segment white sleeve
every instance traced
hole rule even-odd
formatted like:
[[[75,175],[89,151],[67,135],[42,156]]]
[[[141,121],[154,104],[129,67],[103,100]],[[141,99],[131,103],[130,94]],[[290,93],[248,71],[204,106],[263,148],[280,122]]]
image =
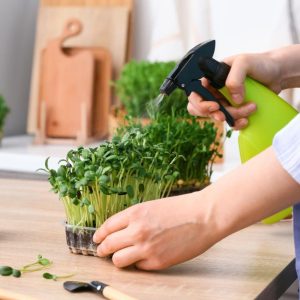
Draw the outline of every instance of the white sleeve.
[[[273,140],[273,147],[275,151],[277,157],[284,169],[300,184],[300,114],[299,114],[289,122],[287,126],[280,130],[275,136]]]

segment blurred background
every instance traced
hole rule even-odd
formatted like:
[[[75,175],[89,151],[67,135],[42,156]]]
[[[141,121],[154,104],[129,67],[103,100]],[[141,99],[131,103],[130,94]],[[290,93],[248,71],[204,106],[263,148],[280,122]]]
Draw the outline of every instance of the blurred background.
[[[0,14],[0,35],[2,39],[0,50],[0,92],[9,110],[6,117],[2,117],[3,123],[2,129],[4,137],[0,154],[0,170],[8,170],[34,173],[43,164],[46,157],[51,156],[54,163],[64,156],[69,148],[80,144],[89,145],[110,137],[112,131],[117,125],[115,110],[124,109],[122,94],[129,84],[126,80],[131,79],[133,98],[136,91],[145,91],[143,97],[154,98],[160,82],[169,71],[170,65],[155,66],[152,75],[152,62],[178,61],[190,48],[208,39],[216,39],[215,58],[221,60],[225,57],[244,52],[258,52],[265,51],[299,42],[300,21],[297,17],[300,12],[300,2],[295,0],[254,0],[250,1],[228,0],[88,0],[2,0]],[[223,166],[216,166],[213,177],[217,178],[239,163],[239,157],[236,132],[225,145]],[[300,93],[296,89],[283,92],[282,97],[300,109]],[[119,80],[123,71],[125,72],[120,89],[116,89],[115,83]],[[126,72],[123,67],[133,61],[133,65]],[[144,86],[134,85],[137,81],[144,81]],[[130,109],[125,103],[125,114]],[[69,57],[74,59],[74,63],[70,63]],[[160,67],[164,68],[159,77]],[[140,68],[139,74],[134,68]],[[144,65],[138,62],[148,62]]]
[[[165,60],[178,59],[189,49],[196,44],[207,39],[217,39],[216,57],[220,59],[241,52],[256,52],[265,51],[293,43],[298,43],[298,34],[300,5],[299,1],[287,0],[255,0],[249,1],[229,0],[225,1],[219,0],[136,0],[133,5],[133,32],[131,57],[136,59]],[[38,14],[40,4],[38,0],[2,0],[0,14],[0,35],[2,39],[0,50],[0,91],[5,98],[11,110],[8,116],[4,131],[6,136],[25,134],[27,129],[31,78]],[[293,100],[292,95],[288,95],[289,99]],[[294,100],[297,106],[297,96]]]

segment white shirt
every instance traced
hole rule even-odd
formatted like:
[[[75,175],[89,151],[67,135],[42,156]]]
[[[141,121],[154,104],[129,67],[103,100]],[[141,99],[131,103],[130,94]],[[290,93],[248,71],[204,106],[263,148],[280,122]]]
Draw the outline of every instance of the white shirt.
[[[273,140],[273,147],[275,150],[276,155],[279,161],[283,167],[294,179],[294,180],[300,184],[300,114],[298,114],[291,122],[276,134]],[[294,233],[294,238],[296,258],[296,269],[298,277],[300,283],[300,194],[299,196],[299,203],[294,206],[293,211]]]
[[[273,147],[275,151],[277,157],[283,167],[294,179],[296,181],[300,184],[300,114],[299,114],[289,122],[287,126],[286,126],[276,134],[273,140]],[[300,194],[299,197],[300,200]]]

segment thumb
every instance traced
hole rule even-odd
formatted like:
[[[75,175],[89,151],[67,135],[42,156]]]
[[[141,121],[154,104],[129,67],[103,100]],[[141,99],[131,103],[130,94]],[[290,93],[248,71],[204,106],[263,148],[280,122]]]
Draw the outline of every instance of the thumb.
[[[248,64],[245,59],[241,56],[239,56],[235,57],[227,58],[224,62],[232,66],[231,67],[231,68],[226,81],[226,86],[228,89],[231,95],[233,101],[237,104],[241,104],[243,101],[245,92],[244,83],[245,79],[247,75],[248,68]]]

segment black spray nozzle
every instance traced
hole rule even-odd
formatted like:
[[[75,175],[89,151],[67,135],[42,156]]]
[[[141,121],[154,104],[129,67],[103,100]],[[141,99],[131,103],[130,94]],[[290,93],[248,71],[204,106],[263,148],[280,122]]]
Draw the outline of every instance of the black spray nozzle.
[[[177,88],[183,89],[188,97],[193,90],[205,99],[209,101],[214,101],[218,103],[222,112],[224,113],[227,122],[230,126],[234,126],[234,120],[227,110],[222,105],[219,101],[209,90],[202,86],[200,79],[204,77],[208,79],[214,87],[218,89],[224,86],[230,67],[224,63],[220,63],[212,58],[215,48],[215,40],[211,40],[200,44],[191,49],[182,59],[169,74],[159,89],[161,93],[169,95]]]
[[[215,59],[211,58],[200,57],[198,61],[199,68],[203,71],[204,75],[204,77],[208,79],[212,85],[213,86],[218,89],[219,89],[225,86],[226,80],[230,70],[230,66],[229,66],[225,63],[216,61]]]
[[[160,88],[160,92],[163,94],[170,95],[177,87],[175,83],[169,78],[166,78]]]

